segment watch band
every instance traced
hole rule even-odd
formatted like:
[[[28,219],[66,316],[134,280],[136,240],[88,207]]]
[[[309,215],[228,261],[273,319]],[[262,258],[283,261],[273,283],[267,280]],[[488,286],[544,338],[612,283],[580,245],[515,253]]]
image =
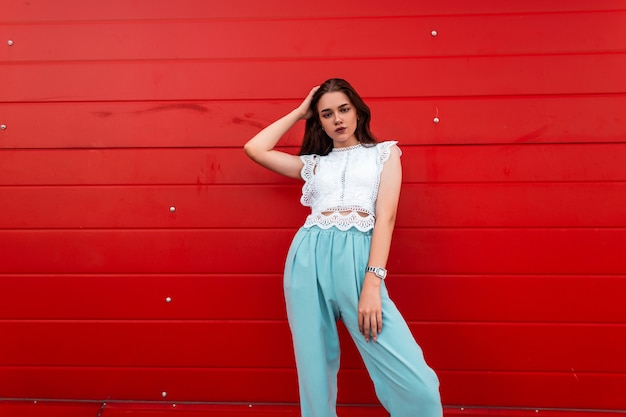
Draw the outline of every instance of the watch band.
[[[374,273],[377,277],[384,280],[385,279],[387,274],[387,270],[386,269],[382,267],[372,266],[367,266],[366,271]]]

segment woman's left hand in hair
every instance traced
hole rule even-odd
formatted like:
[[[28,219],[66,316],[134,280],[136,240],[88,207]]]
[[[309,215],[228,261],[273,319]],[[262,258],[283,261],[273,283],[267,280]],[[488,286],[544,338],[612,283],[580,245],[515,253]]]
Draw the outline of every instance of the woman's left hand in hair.
[[[381,279],[370,273],[367,273],[364,281],[359,300],[358,309],[358,322],[359,330],[365,338],[366,342],[372,340],[376,343],[378,336],[382,330],[382,302],[380,292]]]

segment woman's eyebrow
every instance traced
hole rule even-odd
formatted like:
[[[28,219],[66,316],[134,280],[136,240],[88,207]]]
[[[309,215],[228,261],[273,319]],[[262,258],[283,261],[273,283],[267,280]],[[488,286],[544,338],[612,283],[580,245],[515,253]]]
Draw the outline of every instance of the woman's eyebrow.
[[[346,103],[339,105],[338,108],[339,109],[350,105],[350,103]],[[319,113],[327,112],[328,111],[333,111],[329,108],[327,108],[319,111]]]

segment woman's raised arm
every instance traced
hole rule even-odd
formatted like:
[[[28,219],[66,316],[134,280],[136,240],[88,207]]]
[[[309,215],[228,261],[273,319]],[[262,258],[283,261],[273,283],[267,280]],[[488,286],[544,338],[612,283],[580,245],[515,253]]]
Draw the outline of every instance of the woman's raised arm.
[[[248,157],[262,166],[283,175],[294,178],[300,178],[300,174],[303,164],[298,156],[279,151],[273,150],[279,140],[296,122],[313,116],[310,110],[310,105],[312,97],[319,87],[314,87],[302,103],[295,109],[286,115],[269,125],[252,138],[244,145],[244,149]]]

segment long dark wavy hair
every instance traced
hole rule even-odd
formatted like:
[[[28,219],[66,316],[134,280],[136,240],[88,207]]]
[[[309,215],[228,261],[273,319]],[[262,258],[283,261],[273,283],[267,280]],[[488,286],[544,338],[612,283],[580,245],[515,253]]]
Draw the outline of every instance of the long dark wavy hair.
[[[347,81],[338,78],[334,78],[325,81],[312,97],[310,108],[312,115],[306,122],[303,142],[299,154],[304,155],[308,154],[327,155],[333,148],[333,141],[325,132],[322,128],[319,114],[317,108],[318,102],[323,95],[330,92],[343,92],[348,98],[357,111],[357,127],[355,133],[356,139],[362,144],[373,144],[377,143],[377,139],[370,130],[371,111],[356,91]]]

